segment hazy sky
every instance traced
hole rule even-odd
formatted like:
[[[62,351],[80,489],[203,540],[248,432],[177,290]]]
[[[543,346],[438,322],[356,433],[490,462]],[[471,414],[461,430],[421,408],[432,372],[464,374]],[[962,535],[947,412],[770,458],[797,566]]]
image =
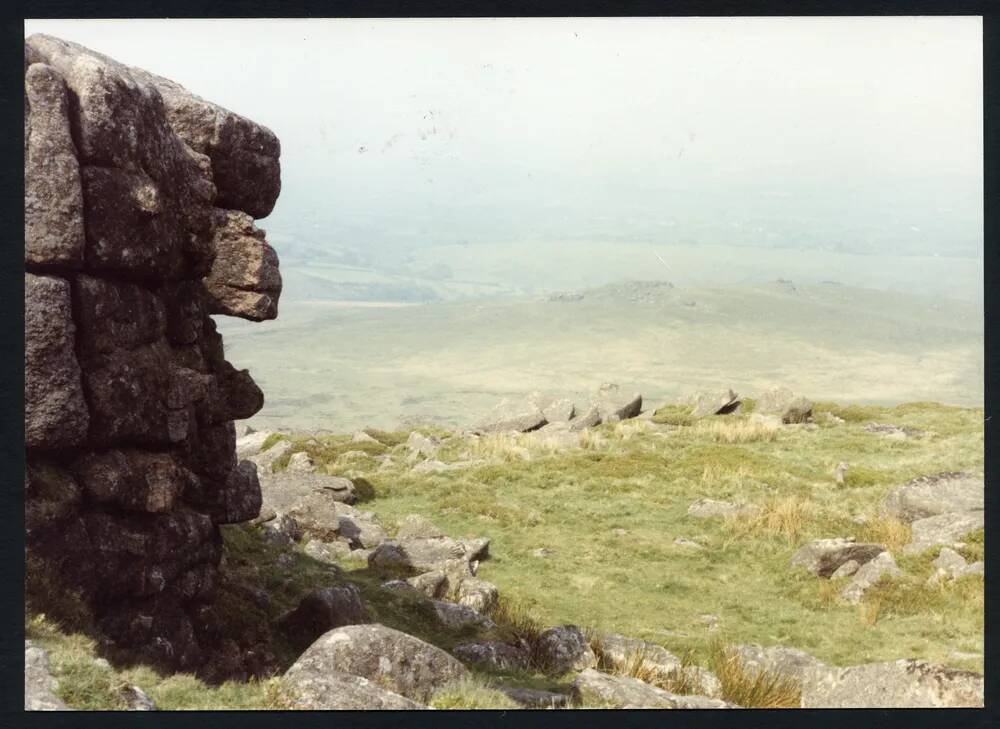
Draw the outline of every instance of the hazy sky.
[[[294,231],[314,226],[357,245],[402,239],[418,244],[563,233],[578,236],[610,229],[721,240],[711,226],[728,220],[735,236],[777,229],[812,241],[834,237],[875,246],[885,237],[905,234],[942,255],[982,245],[982,62],[980,18],[310,20],[26,21],[26,33],[49,32],[175,80],[196,93],[272,128],[282,141],[283,193],[267,227]]]

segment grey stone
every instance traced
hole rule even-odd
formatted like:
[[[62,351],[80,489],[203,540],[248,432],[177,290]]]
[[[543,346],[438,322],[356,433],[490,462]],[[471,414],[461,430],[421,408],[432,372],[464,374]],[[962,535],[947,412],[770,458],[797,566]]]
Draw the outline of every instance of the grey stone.
[[[606,674],[589,668],[580,673],[572,683],[572,693],[577,702],[611,708],[684,709],[697,709],[701,708],[718,709],[735,708],[732,704],[721,700],[698,696],[690,696],[675,694],[627,676]]]
[[[24,711],[65,711],[70,709],[55,693],[58,689],[58,681],[50,674],[48,655],[42,648],[33,645],[30,641],[25,641],[24,704]]]
[[[907,522],[911,522],[945,513],[980,510],[984,509],[984,483],[982,478],[971,474],[950,472],[916,478],[892,490],[883,501],[882,508],[885,513]]]
[[[827,667],[822,661],[801,650],[778,645],[765,647],[758,644],[736,645],[733,650],[743,667],[757,674],[764,672],[771,675],[777,675],[801,683],[809,671]]]
[[[700,393],[695,398],[691,416],[697,418],[732,412],[738,408],[740,402],[738,394],[730,389],[720,390],[720,391]]]
[[[546,424],[545,416],[538,407],[529,401],[517,402],[505,399],[492,410],[475,430],[481,433],[503,432],[508,431],[527,432],[538,429]]]
[[[529,663],[529,656],[525,650],[515,646],[495,641],[461,643],[455,646],[451,653],[465,664],[497,671],[528,668]]]
[[[352,584],[313,589],[301,600],[296,608],[280,617],[278,623],[293,645],[303,648],[309,645],[320,636],[332,629],[347,625],[366,622],[367,612],[358,588]]]
[[[473,609],[481,613],[487,613],[497,605],[499,597],[497,588],[494,584],[474,577],[464,577],[458,586],[456,600],[459,604]]]
[[[883,576],[895,577],[901,574],[890,552],[884,551],[860,567],[840,593],[842,599],[851,604],[856,604],[860,602],[866,591],[876,584]]]
[[[636,417],[640,413],[642,405],[642,397],[640,393],[623,393],[617,384],[611,383],[604,383],[599,390],[596,403],[602,423],[611,423]]]
[[[554,673],[564,673],[571,670],[581,670],[597,665],[597,659],[581,629],[574,625],[563,625],[546,629],[538,637],[536,650],[540,663]]]
[[[661,646],[638,639],[628,637],[618,634],[610,634],[599,637],[601,665],[619,669],[624,668],[628,662],[640,660],[643,670],[654,674],[664,680],[671,678],[682,669],[682,662],[678,657]]]
[[[899,660],[888,662],[812,671],[807,674],[803,683],[801,708],[909,708],[982,707],[984,696],[983,676],[972,672],[949,668],[919,660]]]
[[[426,706],[387,689],[364,677],[336,671],[308,670],[298,670],[285,675],[283,682],[290,687],[296,696],[296,708],[316,710],[404,710],[427,709]]]
[[[305,452],[295,452],[290,456],[287,467],[287,470],[291,472],[303,472],[310,473],[316,470],[312,458]]]
[[[845,563],[852,560],[863,565],[885,551],[884,545],[853,542],[853,538],[833,538],[816,540],[801,547],[792,555],[791,566],[802,568],[821,577],[828,578]]]
[[[911,542],[903,547],[903,553],[907,555],[917,554],[937,545],[946,544],[954,544],[970,534],[984,528],[984,511],[980,510],[975,511],[953,512],[944,513],[914,521],[911,525]]]
[[[216,253],[208,276],[203,279],[209,313],[226,315],[257,321],[277,318],[277,308],[282,286],[277,253],[267,242],[263,232],[255,226],[251,217],[244,212],[216,209],[213,214],[213,242]]]
[[[295,685],[336,672],[364,677],[413,700],[425,702],[434,690],[454,681],[469,677],[469,671],[458,661],[443,651],[410,635],[376,623],[364,625],[353,625],[337,628],[326,633],[313,643],[286,672],[285,677]]]
[[[486,630],[496,627],[494,622],[470,607],[450,602],[438,600],[431,600],[431,607],[438,620],[442,625],[451,630],[460,630],[471,627],[480,628]]]
[[[548,709],[565,708],[568,704],[569,695],[561,693],[534,689],[504,686],[496,687],[509,698],[525,708],[540,709]]]

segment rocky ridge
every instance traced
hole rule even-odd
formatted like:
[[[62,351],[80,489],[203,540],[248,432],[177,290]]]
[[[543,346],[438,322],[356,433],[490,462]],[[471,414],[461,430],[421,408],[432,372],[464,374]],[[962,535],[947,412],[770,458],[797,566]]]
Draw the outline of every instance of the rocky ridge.
[[[234,420],[253,416],[263,405],[263,395],[246,370],[236,370],[227,360],[211,314],[258,320],[275,318],[281,287],[277,256],[253,221],[270,213],[280,190],[279,143],[271,130],[194,95],[170,81],[52,36],[34,35],[25,40],[25,372],[26,520],[30,574],[48,573],[79,594],[94,613],[104,639],[152,663],[176,669],[199,670],[213,651],[211,607],[221,553],[220,525],[255,518],[262,499],[254,465],[236,462]]]

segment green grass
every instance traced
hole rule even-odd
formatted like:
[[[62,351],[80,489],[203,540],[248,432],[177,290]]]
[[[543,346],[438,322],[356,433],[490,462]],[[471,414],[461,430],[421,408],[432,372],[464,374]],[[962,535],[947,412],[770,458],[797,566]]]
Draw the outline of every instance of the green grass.
[[[502,600],[492,614],[499,627],[488,632],[445,630],[422,602],[407,593],[380,588],[391,575],[354,560],[327,566],[296,550],[289,565],[279,549],[263,541],[258,527],[230,525],[223,528],[228,567],[220,588],[219,605],[233,634],[245,634],[270,624],[313,587],[349,581],[359,586],[372,619],[446,649],[470,639],[522,640],[529,646],[544,627],[571,622],[599,632],[616,632],[654,642],[698,665],[717,668],[731,700],[744,705],[782,705],[794,699],[773,677],[755,677],[725,663],[703,615],[715,614],[728,643],[782,644],[804,650],[835,666],[911,657],[982,671],[982,658],[952,658],[953,651],[982,654],[983,578],[974,576],[932,587],[926,585],[937,551],[903,557],[900,548],[909,538],[909,526],[878,516],[878,505],[892,487],[922,474],[983,468],[983,411],[920,403],[892,407],[820,405],[813,412],[834,412],[847,422],[835,425],[818,416],[816,429],[788,426],[764,437],[729,437],[719,433],[756,433],[747,414],[738,413],[679,428],[676,409],[659,409],[653,420],[601,425],[588,434],[582,448],[558,451],[539,446],[531,434],[491,438],[478,445],[460,436],[442,443],[438,457],[449,462],[464,453],[497,461],[441,473],[412,473],[404,444],[409,432],[368,431],[379,443],[350,443],[350,436],[292,437],[293,450],[306,450],[323,470],[349,474],[365,486],[368,508],[378,513],[389,530],[408,513],[423,514],[453,537],[491,537],[491,558],[480,565],[479,576],[498,585]],[[92,667],[93,646],[72,623],[86,624],[70,600],[63,632],[39,617],[45,602],[35,597],[29,634],[50,650],[64,700],[81,708],[115,708],[120,681],[138,684],[163,708],[259,708],[289,701],[272,680],[209,687],[191,676],[161,677],[143,666],[102,674]],[[842,586],[789,568],[790,555],[806,540],[845,535],[888,544],[905,575],[874,587],[859,607],[836,599]],[[523,671],[476,672],[473,683],[438,695],[440,707],[501,706],[490,686],[496,683],[565,691],[567,679],[534,667]],[[701,497],[749,502],[761,508],[755,516],[701,521],[687,515],[689,503]],[[919,430],[920,435],[898,441],[863,431],[871,420]],[[374,459],[338,460],[349,449],[390,456],[390,467],[379,469]],[[961,553],[970,561],[983,558],[983,532],[968,537]],[[275,629],[273,649],[283,669],[296,653]],[[260,609],[245,598],[247,584],[268,591],[270,606]],[[846,484],[836,484],[832,469],[843,460],[850,464]],[[706,547],[697,551],[673,545],[676,536],[694,540]],[[544,558],[531,555],[540,546],[552,552]]]
[[[429,705],[436,709],[466,710],[471,709],[520,709],[519,705],[497,689],[491,687],[489,683],[483,679],[472,678],[454,682],[438,690],[432,695]]]

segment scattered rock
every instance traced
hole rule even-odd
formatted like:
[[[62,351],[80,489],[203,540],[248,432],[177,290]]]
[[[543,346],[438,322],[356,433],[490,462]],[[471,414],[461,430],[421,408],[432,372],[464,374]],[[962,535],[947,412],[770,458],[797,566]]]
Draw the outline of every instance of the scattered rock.
[[[855,560],[852,559],[845,562],[831,574],[830,579],[836,580],[854,575],[857,572],[861,565]]]
[[[828,578],[845,563],[852,560],[862,566],[886,550],[883,545],[854,542],[853,538],[834,538],[816,540],[798,549],[791,558],[791,566],[800,567],[820,577]]]
[[[125,702],[128,711],[156,711],[156,706],[152,699],[141,689],[137,686],[131,685],[127,685],[120,690],[121,699]]]
[[[411,570],[419,572],[427,572],[440,569],[447,571],[454,568],[456,562],[466,565],[469,573],[474,575],[478,562],[487,558],[490,539],[480,538],[468,540],[456,540],[446,536],[432,537],[412,537],[408,535],[415,533],[408,527],[401,527],[402,537],[397,533],[397,539],[385,541],[375,548],[369,559],[370,567]]]
[[[350,625],[331,630],[313,643],[288,670],[285,676],[296,687],[334,673],[346,673],[366,678],[413,700],[426,702],[434,690],[454,681],[469,677],[469,671],[457,660],[438,648],[407,634],[376,623],[363,625]]]
[[[381,445],[380,441],[374,438],[364,431],[359,431],[354,433],[351,440],[352,443],[371,443]]]
[[[318,561],[330,564],[336,564],[337,561],[347,556],[352,551],[348,543],[340,541],[328,542],[312,539],[307,542],[302,551],[307,555]]]
[[[702,708],[716,709],[733,708],[735,706],[724,701],[700,696],[684,696],[672,693],[627,676],[606,674],[589,668],[580,673],[573,682],[572,690],[575,700],[586,704],[619,708],[697,709]]]
[[[291,472],[303,472],[310,473],[315,471],[315,465],[311,457],[305,452],[296,452],[291,455],[288,462],[287,470]]]
[[[262,524],[262,531],[264,539],[272,544],[284,546],[290,546],[302,538],[302,531],[298,523],[295,518],[287,514],[282,514]]]
[[[688,509],[688,514],[696,518],[722,518],[732,516],[753,516],[759,513],[760,507],[750,504],[740,504],[703,498],[692,503]]]
[[[66,711],[70,708],[54,694],[58,688],[58,682],[50,673],[47,652],[25,640],[24,711]]]
[[[755,412],[778,415],[784,424],[795,424],[808,422],[812,416],[813,403],[806,398],[797,395],[787,388],[777,388],[761,394],[756,401]]]
[[[951,512],[916,520],[912,524],[911,542],[903,547],[903,553],[907,555],[920,553],[934,546],[944,544],[954,544],[969,534],[984,528],[984,511],[979,510],[973,511]]]
[[[950,668],[918,660],[899,660],[840,668],[832,667],[808,672],[803,682],[801,707],[806,708],[928,708],[951,707],[982,707],[984,696],[983,675],[972,672]]]
[[[856,604],[860,602],[866,591],[874,585],[884,576],[896,577],[902,574],[891,554],[887,551],[883,551],[859,568],[854,574],[851,580],[840,593],[842,599],[851,604]]]
[[[504,432],[506,431],[529,432],[545,425],[547,421],[544,415],[535,404],[529,401],[517,402],[505,399],[492,410],[475,430],[480,433]]]
[[[492,641],[474,642],[459,644],[452,651],[453,655],[464,663],[491,670],[506,670],[527,668],[529,661],[529,656],[523,649],[504,643]]]
[[[431,606],[440,623],[447,628],[453,630],[460,630],[470,627],[489,629],[496,627],[492,620],[467,606],[440,600],[431,600]]]
[[[916,478],[894,489],[887,495],[882,504],[882,509],[887,515],[895,517],[903,521],[910,522],[950,512],[960,512],[980,510],[984,508],[984,480],[969,473],[959,473],[951,472]]]
[[[541,407],[542,413],[546,420],[549,424],[564,423],[572,420],[576,412],[574,402],[564,398],[549,401]]]
[[[740,404],[739,395],[730,389],[701,393],[696,396],[691,416],[698,418],[713,415],[727,414],[736,411]]]
[[[372,514],[373,519],[365,519],[358,516],[339,516],[337,532],[341,538],[348,540],[352,548],[374,548],[388,539],[387,532]]]
[[[598,405],[592,405],[587,410],[570,421],[569,429],[573,432],[578,432],[601,424],[601,413]]]
[[[562,673],[572,670],[583,670],[597,665],[597,659],[582,631],[575,625],[564,625],[547,629],[539,635],[537,643],[537,654],[542,665],[555,673]]]
[[[606,423],[611,423],[636,417],[640,413],[642,405],[642,395],[636,392],[628,394],[622,392],[617,384],[611,383],[605,383],[600,386],[596,403],[601,422]]]
[[[641,664],[643,669],[655,674],[662,679],[666,679],[682,669],[682,663],[679,658],[661,646],[634,638],[630,638],[619,634],[608,634],[600,637],[600,658],[603,664],[621,668],[630,660],[635,661],[641,653]]]
[[[348,479],[316,473],[291,473],[284,472],[261,476],[262,509],[271,509],[277,513],[294,516],[304,534],[325,541],[336,540],[339,523],[338,516],[343,513],[344,505],[353,503],[356,499],[353,482]]]
[[[880,435],[887,438],[897,440],[902,440],[912,435],[918,434],[918,431],[891,424],[881,424],[872,422],[867,424],[863,429],[867,432]]]
[[[418,592],[430,598],[439,598],[443,597],[447,594],[449,585],[447,574],[442,570],[434,570],[410,578],[405,581],[408,585]]]
[[[503,686],[497,686],[498,689],[512,700],[525,708],[538,709],[549,709],[566,708],[569,698],[566,694],[541,690]]]
[[[422,456],[429,458],[433,458],[437,452],[437,442],[417,431],[410,432],[410,434],[406,443],[406,447],[410,451],[411,457]]]
[[[807,653],[798,649],[781,646],[772,646],[764,647],[758,644],[735,645],[734,651],[744,667],[758,673],[762,671],[772,675],[779,675],[793,680],[800,683],[808,672],[827,667],[823,662]]]
[[[332,671],[328,672],[309,670],[300,670],[293,674],[286,674],[284,681],[293,691],[296,696],[296,708],[319,710],[402,710],[427,709],[428,707],[387,689],[361,676]]]
[[[273,465],[275,461],[289,451],[292,447],[291,441],[286,440],[279,440],[266,450],[246,458],[256,465],[260,475],[266,474],[270,474],[274,472]]]
[[[476,578],[467,577],[461,580],[457,592],[457,602],[481,613],[487,613],[497,605],[499,597],[497,587],[489,582]]]
[[[298,606],[278,619],[278,624],[295,647],[304,648],[331,629],[367,621],[367,613],[358,588],[352,584],[314,589],[302,598]]]
[[[240,437],[237,437],[236,444],[236,450],[237,458],[242,460],[259,454],[264,443],[273,435],[273,431],[252,431]]]

